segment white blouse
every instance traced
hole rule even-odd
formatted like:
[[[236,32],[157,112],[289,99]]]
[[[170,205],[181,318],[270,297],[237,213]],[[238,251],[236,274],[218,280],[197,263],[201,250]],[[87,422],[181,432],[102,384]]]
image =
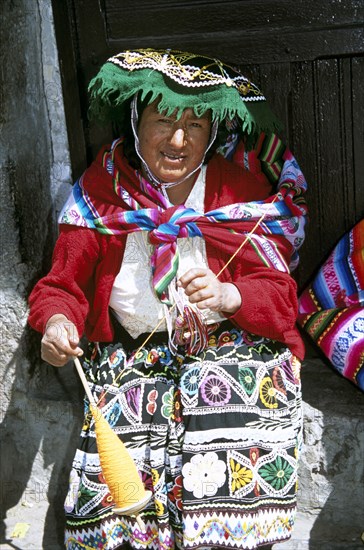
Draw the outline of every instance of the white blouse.
[[[147,231],[138,231],[128,234],[121,268],[114,282],[109,304],[118,320],[134,339],[142,333],[148,333],[154,330],[158,323],[162,322],[157,331],[167,331],[166,320],[161,321],[167,313],[166,308],[159,300],[154,291],[152,284],[150,259],[154,247],[149,243]],[[199,237],[177,238],[177,243],[180,255],[177,279],[193,267],[208,267],[204,238]],[[203,166],[184,206],[193,208],[199,212],[204,212],[204,204],[206,177],[206,166]],[[226,319],[217,312],[206,309],[202,313],[206,323],[219,322]],[[172,326],[176,315],[176,308],[172,308]],[[175,287],[176,279],[169,284]],[[179,289],[179,293],[183,293],[183,289]]]

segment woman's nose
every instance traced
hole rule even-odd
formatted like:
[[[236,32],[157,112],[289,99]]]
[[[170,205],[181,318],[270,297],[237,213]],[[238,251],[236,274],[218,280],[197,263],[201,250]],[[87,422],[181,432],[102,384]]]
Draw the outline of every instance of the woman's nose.
[[[170,142],[174,147],[178,147],[179,148],[184,146],[186,139],[186,130],[183,128],[177,128],[175,129],[174,129],[170,138]]]

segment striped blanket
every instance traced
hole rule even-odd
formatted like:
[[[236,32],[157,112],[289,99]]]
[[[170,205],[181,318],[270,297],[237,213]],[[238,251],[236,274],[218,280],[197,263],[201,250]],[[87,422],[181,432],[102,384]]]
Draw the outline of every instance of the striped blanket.
[[[342,237],[326,261],[322,266],[313,281],[301,294],[299,302],[299,323],[324,353],[336,370],[364,390],[364,218]]]

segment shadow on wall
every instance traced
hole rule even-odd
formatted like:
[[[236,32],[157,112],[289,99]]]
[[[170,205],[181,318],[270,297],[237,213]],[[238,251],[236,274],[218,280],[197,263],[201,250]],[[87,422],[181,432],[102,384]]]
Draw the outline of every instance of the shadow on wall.
[[[77,443],[82,420],[82,398],[78,393],[79,383],[70,366],[58,371],[41,363],[39,356],[39,337],[25,327],[26,298],[35,278],[40,278],[47,270],[57,232],[55,211],[62,185],[68,178],[67,140],[62,107],[63,103],[58,66],[58,56],[54,38],[51,0],[13,0],[1,3],[2,12],[1,39],[6,46],[0,53],[3,85],[1,110],[2,138],[0,150],[1,215],[2,223],[1,289],[3,296],[0,318],[2,325],[2,364],[4,397],[1,404],[5,412],[1,425],[1,511],[2,515],[1,544],[12,534],[14,525],[18,522],[29,523],[29,530],[26,537],[7,541],[6,547],[54,550],[63,547],[63,515],[62,508],[72,453]],[[31,374],[30,365],[35,366]]]
[[[64,519],[63,504],[68,488],[68,478],[72,460],[76,449],[83,419],[83,390],[71,363],[60,370],[38,362],[40,337],[26,326],[19,346],[8,369],[12,369],[14,378],[9,405],[0,428],[2,445],[0,451],[2,470],[1,511],[2,516],[0,545],[5,544],[9,547],[23,549],[30,547],[57,550],[64,547]],[[29,526],[29,530],[23,540],[10,538],[15,522],[26,522]],[[33,364],[37,365],[32,375],[26,372],[30,363],[24,359],[25,349]]]
[[[317,515],[310,532],[309,549],[314,550],[328,549],[333,550],[358,550],[363,548],[362,535],[364,531],[364,519],[363,515],[364,505],[364,395],[356,386],[336,372],[324,357],[311,350],[304,364],[302,378],[305,407],[305,446],[302,459],[300,507],[310,519]]]

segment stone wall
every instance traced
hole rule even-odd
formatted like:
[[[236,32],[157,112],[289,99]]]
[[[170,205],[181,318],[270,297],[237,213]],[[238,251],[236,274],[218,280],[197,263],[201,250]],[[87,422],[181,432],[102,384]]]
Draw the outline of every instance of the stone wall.
[[[48,267],[57,229],[56,220],[57,213],[69,190],[70,168],[57,55],[55,43],[50,0],[2,0],[1,5],[1,107],[0,111],[1,135],[0,157],[1,205],[1,352],[1,501],[2,519],[8,518],[2,526],[1,543],[10,538],[16,528],[29,529],[25,539],[19,538],[16,547],[21,548],[56,548],[56,522],[52,516],[62,498],[63,484],[60,480],[68,443],[72,436],[72,425],[76,424],[69,388],[73,380],[66,371],[62,373],[40,364],[39,355],[39,338],[26,327],[27,307],[27,295],[34,282]],[[31,532],[36,537],[33,547],[26,538]],[[49,506],[48,501],[57,503]]]
[[[70,465],[82,420],[82,390],[71,366],[56,370],[41,363],[39,356],[39,338],[26,327],[28,293],[34,283],[49,267],[51,253],[56,235],[56,216],[68,192],[71,178],[61,90],[50,0],[2,0],[3,17],[1,29],[1,147],[0,158],[2,231],[1,236],[2,261],[1,266],[1,368],[2,372],[1,403],[1,493],[3,522],[1,536],[1,548],[58,550],[62,548],[63,515],[62,511]],[[302,455],[300,478],[300,506],[297,526],[292,543],[275,546],[287,550],[361,548],[363,498],[363,396],[356,388],[333,372],[319,357],[307,360],[303,374],[305,429],[305,444]]]
[[[304,411],[304,440],[299,475],[298,516],[291,543],[274,546],[274,550],[363,550],[364,536],[364,400],[362,392],[351,383],[340,376],[308,343],[307,348],[307,357],[303,365],[302,374],[303,405]]]

